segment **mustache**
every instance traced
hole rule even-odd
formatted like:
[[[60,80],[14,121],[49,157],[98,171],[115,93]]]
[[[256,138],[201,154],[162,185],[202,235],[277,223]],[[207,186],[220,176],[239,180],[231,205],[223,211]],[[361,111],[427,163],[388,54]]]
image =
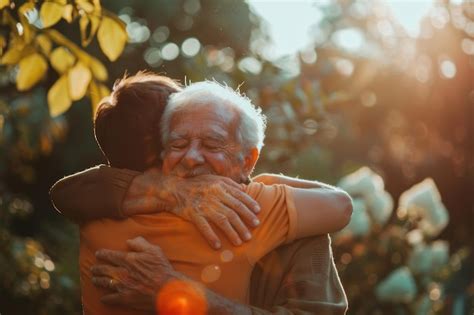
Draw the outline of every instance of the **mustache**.
[[[213,172],[207,168],[199,167],[196,168],[190,169],[182,169],[177,170],[176,175],[183,178],[187,178],[194,177],[202,175],[212,175],[215,173]]]

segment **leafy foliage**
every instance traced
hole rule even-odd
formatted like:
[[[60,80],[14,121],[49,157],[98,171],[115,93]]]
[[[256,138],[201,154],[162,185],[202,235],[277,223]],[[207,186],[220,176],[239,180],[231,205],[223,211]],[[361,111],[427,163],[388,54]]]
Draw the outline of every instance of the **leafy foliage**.
[[[407,36],[382,3],[359,1],[337,1],[316,3],[323,18],[315,25],[314,48],[301,53],[297,59],[266,60],[264,50],[269,45],[268,36],[246,2],[229,0],[136,1],[119,0],[0,1],[0,198],[0,313],[5,314],[80,314],[77,266],[77,230],[52,210],[47,189],[59,178],[103,161],[92,134],[91,114],[101,98],[109,93],[111,82],[127,71],[132,73],[145,68],[189,81],[214,78],[244,92],[263,109],[269,120],[266,142],[257,171],[276,172],[334,183],[343,176],[366,164],[384,179],[385,187],[374,197],[357,201],[366,213],[359,222],[370,222],[360,232],[369,233],[338,239],[335,246],[337,260],[350,301],[350,314],[410,313],[425,304],[424,310],[442,312],[471,309],[474,305],[472,259],[473,248],[465,247],[472,239],[472,193],[473,164],[472,127],[468,122],[472,100],[473,12],[467,2],[459,4],[437,3],[421,23],[425,35],[415,38]],[[428,278],[420,274],[412,276],[418,291],[410,302],[380,301],[375,289],[395,271],[395,280],[408,274],[397,268],[409,265],[414,251],[427,255],[444,246],[432,246],[435,239],[426,239],[424,249],[409,242],[405,234],[417,227],[417,218],[397,216],[387,211],[388,197],[396,199],[409,187],[427,177],[433,177],[451,219],[436,241],[449,242],[450,261]],[[364,40],[365,51],[350,51],[334,40],[348,30],[358,33]],[[442,65],[455,65],[455,77],[444,77]],[[45,270],[45,260],[54,263],[54,270]]]
[[[97,100],[109,94],[108,90],[103,83],[108,77],[106,68],[101,62],[78,46],[57,30],[52,28],[62,20],[68,23],[79,21],[82,47],[86,47],[92,40],[96,34],[100,47],[109,60],[114,61],[121,55],[127,41],[127,36],[123,22],[114,15],[101,7],[100,1],[78,0],[70,3],[66,0],[58,1],[49,1],[45,0],[38,4],[34,1],[29,1],[20,5],[15,2],[5,2],[1,10],[1,24],[7,27],[8,33],[1,38],[2,47],[8,47],[0,59],[0,63],[12,67],[17,66],[16,86],[19,91],[26,91],[36,85],[47,76],[50,64],[59,77],[51,87],[48,93],[48,102],[51,116],[56,117],[69,109],[73,101],[81,100],[87,92],[96,105]]]

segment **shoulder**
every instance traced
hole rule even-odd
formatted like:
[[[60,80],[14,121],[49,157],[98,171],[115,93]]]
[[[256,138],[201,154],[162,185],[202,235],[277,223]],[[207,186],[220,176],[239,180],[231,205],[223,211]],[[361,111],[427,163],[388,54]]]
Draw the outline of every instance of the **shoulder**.
[[[246,193],[256,201],[260,204],[263,213],[272,209],[278,208],[279,209],[284,210],[288,208],[292,208],[293,200],[292,194],[290,189],[286,185],[280,184],[266,185],[261,183],[253,182],[246,186]]]
[[[252,197],[256,198],[274,195],[274,196],[283,195],[287,193],[286,190],[286,185],[279,184],[267,185],[257,182],[252,182],[246,186],[246,193],[250,195]]]

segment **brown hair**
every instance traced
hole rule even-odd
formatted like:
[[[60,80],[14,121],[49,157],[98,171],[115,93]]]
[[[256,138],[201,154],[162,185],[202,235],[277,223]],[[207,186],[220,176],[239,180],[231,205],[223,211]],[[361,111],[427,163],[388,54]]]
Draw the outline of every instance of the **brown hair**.
[[[169,96],[173,93],[181,90],[180,85],[170,78],[147,72],[138,72],[136,75],[125,77],[115,82],[111,95],[102,101],[98,107],[94,122],[94,128],[96,140],[103,153],[111,166],[141,171],[158,164],[162,149],[159,124]]]

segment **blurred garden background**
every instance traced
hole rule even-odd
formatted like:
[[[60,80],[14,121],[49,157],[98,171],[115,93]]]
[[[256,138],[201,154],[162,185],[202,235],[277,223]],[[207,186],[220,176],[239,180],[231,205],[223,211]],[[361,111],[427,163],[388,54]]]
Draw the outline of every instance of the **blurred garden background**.
[[[0,314],[81,314],[78,268],[78,228],[55,212],[49,200],[48,189],[62,176],[105,162],[92,136],[92,114],[99,99],[109,93],[115,78],[147,68],[187,83],[213,78],[247,94],[268,116],[267,140],[256,172],[276,172],[340,185],[353,196],[355,208],[351,224],[332,238],[335,258],[349,301],[349,314],[474,314],[474,308],[474,138],[474,4],[471,0],[358,1],[354,0],[316,1],[158,0],[78,0],[22,1],[0,0]]]

